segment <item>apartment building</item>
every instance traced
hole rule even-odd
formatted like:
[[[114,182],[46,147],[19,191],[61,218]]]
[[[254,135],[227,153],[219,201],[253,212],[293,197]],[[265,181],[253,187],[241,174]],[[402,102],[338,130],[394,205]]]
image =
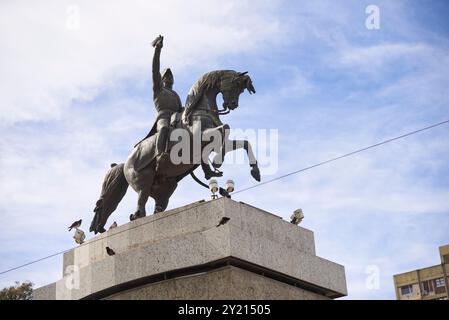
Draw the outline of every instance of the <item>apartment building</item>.
[[[433,266],[423,268],[416,270],[394,275],[394,282],[397,300],[447,300],[449,291],[449,245],[446,245],[439,248],[441,263]]]

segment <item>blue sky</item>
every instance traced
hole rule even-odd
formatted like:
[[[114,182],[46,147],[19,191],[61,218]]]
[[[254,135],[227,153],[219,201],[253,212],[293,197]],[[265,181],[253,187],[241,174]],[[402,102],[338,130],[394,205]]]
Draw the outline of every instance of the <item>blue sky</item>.
[[[110,162],[124,161],[135,143],[145,136],[154,121],[155,113],[151,99],[151,41],[159,34],[166,36],[161,65],[171,67],[175,75],[175,87],[183,101],[191,85],[205,72],[216,69],[249,71],[257,91],[256,95],[242,94],[239,108],[223,119],[234,129],[278,129],[278,171],[261,175],[265,180],[449,118],[449,31],[447,20],[449,5],[444,1],[258,1],[256,5],[248,1],[192,1],[188,3],[172,0],[158,5],[141,1],[89,1],[31,2],[3,1],[0,5],[0,135],[0,270],[6,269],[74,246],[65,226],[81,217],[87,230],[104,174]],[[438,246],[449,243],[449,163],[449,127],[444,126],[239,194],[234,198],[287,218],[298,206],[305,211],[304,227],[315,231],[317,255],[345,265],[350,299],[394,299],[392,274],[439,263]],[[61,256],[0,276],[0,287],[12,284],[14,280],[33,280],[38,287],[61,277]],[[187,179],[180,184],[170,204],[171,208],[209,197],[208,191]],[[247,165],[228,162],[223,167],[225,174],[222,180],[235,179],[237,189],[253,185]],[[124,224],[135,206],[136,195],[130,190],[111,219]],[[371,3],[380,8],[380,30],[367,30],[365,9]],[[366,268],[373,265],[379,268],[379,289],[368,289]],[[79,25],[70,25],[74,10],[79,13]],[[153,211],[151,200],[146,210]]]

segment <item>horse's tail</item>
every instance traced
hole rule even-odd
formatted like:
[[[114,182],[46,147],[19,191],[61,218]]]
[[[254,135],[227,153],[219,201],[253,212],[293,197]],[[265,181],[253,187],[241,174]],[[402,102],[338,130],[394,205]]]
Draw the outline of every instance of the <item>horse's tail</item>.
[[[126,179],[124,173],[124,163],[117,165],[115,164],[111,164],[111,168],[106,175],[102,186],[102,190],[100,198],[96,203],[94,210],[95,214],[90,227],[90,231],[96,234],[105,232],[104,226],[106,223],[108,218],[115,210],[126,193],[129,184]]]

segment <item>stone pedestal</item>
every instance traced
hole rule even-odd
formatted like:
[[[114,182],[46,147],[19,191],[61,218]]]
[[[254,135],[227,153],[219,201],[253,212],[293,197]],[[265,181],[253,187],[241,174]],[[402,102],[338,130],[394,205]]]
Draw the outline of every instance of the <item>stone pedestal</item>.
[[[347,292],[344,267],[316,256],[313,232],[285,221],[280,217],[241,202],[221,198],[213,201],[199,202],[137,220],[109,231],[64,254],[63,279],[35,290],[33,299],[330,299],[345,296]],[[108,245],[117,254],[109,256],[105,249]],[[216,227],[223,217],[231,218],[228,222]]]

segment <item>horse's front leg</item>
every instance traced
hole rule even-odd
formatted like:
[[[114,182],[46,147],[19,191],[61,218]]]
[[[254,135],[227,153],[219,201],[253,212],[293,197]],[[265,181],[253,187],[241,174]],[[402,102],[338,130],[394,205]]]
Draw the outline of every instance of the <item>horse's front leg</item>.
[[[228,138],[224,145],[219,152],[214,158],[213,165],[221,165],[223,162],[226,153],[237,150],[242,148],[246,151],[251,169],[251,174],[254,179],[260,182],[261,179],[260,172],[257,162],[257,160],[255,156],[250,142],[246,140],[230,140]]]
[[[221,135],[221,145],[218,152],[217,153],[214,158],[212,164],[215,169],[216,169],[220,168],[223,163],[225,156],[227,152],[231,151],[229,148],[229,144],[231,143],[230,139],[229,141],[230,127],[226,124],[218,128]]]
[[[220,177],[224,174],[217,170],[221,165],[221,162],[220,164],[212,162],[212,165],[215,170],[216,171],[212,171],[209,165],[209,158],[210,154],[214,151],[218,154],[222,154],[224,149],[225,141],[228,137],[229,133],[229,125],[224,125],[214,128],[206,129],[203,133],[202,139],[205,141],[210,142],[202,148],[201,166],[205,175],[206,180],[208,180],[212,177]],[[224,155],[221,157],[224,158]]]

